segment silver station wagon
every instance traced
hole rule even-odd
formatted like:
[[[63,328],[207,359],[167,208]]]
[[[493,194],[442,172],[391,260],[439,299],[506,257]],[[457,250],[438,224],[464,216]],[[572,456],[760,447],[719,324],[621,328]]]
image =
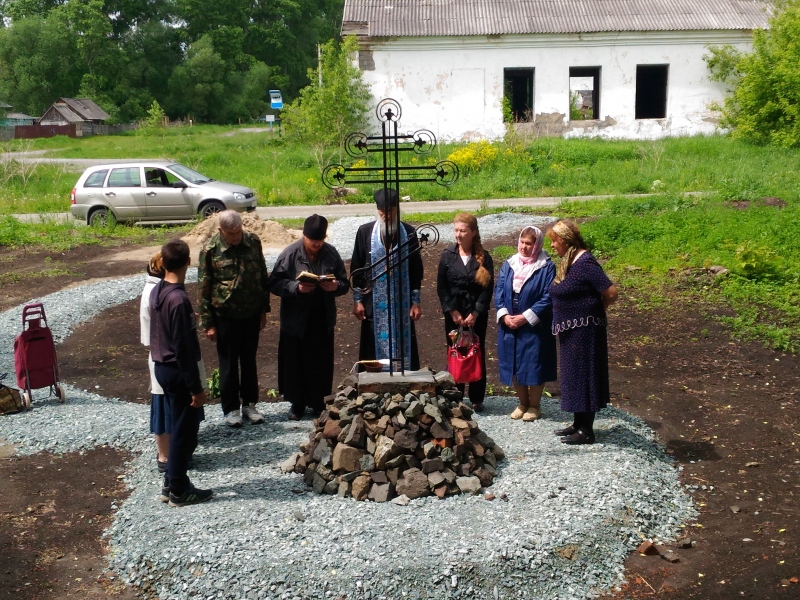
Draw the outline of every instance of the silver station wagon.
[[[115,164],[99,165],[88,168],[81,176],[72,191],[70,212],[75,218],[84,220],[90,225],[106,225],[111,217],[118,222],[133,221],[152,221],[191,220],[197,215],[204,218],[226,209],[232,209],[240,212],[256,210],[257,202],[255,192],[250,188],[209,178],[183,165],[166,161],[143,161]]]

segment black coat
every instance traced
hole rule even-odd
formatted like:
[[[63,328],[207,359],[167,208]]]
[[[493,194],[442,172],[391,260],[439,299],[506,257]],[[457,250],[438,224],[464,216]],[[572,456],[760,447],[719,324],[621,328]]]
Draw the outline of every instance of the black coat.
[[[437,292],[441,303],[442,311],[446,315],[453,310],[458,310],[464,318],[473,311],[477,312],[479,317],[487,315],[490,307],[494,283],[494,274],[492,258],[488,252],[484,252],[484,267],[489,271],[491,278],[488,286],[484,288],[474,280],[479,267],[478,261],[473,255],[465,266],[459,253],[457,244],[453,244],[445,249],[442,253],[439,264],[437,280]]]
[[[277,260],[268,281],[270,291],[281,298],[280,317],[281,331],[297,338],[303,338],[310,309],[312,305],[312,297],[316,292],[305,294],[298,292],[299,282],[295,279],[300,272],[305,271],[319,275],[334,273],[338,283],[337,291],[330,293],[324,293],[326,315],[328,328],[332,330],[336,321],[336,310],[335,297],[345,294],[350,289],[344,264],[338,252],[332,245],[325,243],[319,251],[317,261],[312,264],[307,256],[301,239],[285,248]]]

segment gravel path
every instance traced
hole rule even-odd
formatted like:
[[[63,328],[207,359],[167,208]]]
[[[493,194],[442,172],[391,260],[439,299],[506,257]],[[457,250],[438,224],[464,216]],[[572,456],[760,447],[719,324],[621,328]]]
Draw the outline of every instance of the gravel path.
[[[500,598],[580,599],[621,583],[624,557],[643,539],[672,539],[680,525],[695,515],[690,499],[682,490],[674,467],[644,422],[612,407],[600,413],[596,422],[597,445],[565,448],[550,432],[567,418],[554,399],[543,401],[543,420],[533,423],[512,422],[507,416],[516,402],[511,398],[487,398],[488,411],[478,416],[481,426],[508,454],[491,489],[493,502],[480,496],[413,500],[408,506],[363,502],[305,493],[300,475],[281,473],[278,466],[307,436],[312,423],[285,421],[286,403],[259,405],[268,420],[264,425],[232,430],[224,426],[219,411],[210,411],[201,428],[196,470],[189,473],[198,486],[214,488],[216,497],[206,505],[170,510],[157,500],[160,482],[154,471],[152,441],[147,431],[149,408],[67,387],[68,405],[44,399],[45,390],[35,392],[34,411],[0,418],[0,437],[18,445],[18,453],[79,451],[103,444],[130,449],[136,456],[126,472],[131,495],[119,508],[113,526],[105,533],[111,546],[110,567],[149,597],[222,599],[233,598],[303,599]],[[58,292],[43,299],[55,338],[64,339],[72,326],[92,318],[106,308],[139,296],[144,277],[135,276]],[[21,306],[0,314],[0,371],[13,371],[13,338],[19,330]],[[368,219],[342,219],[332,226],[329,239],[348,257],[356,226]],[[493,216],[480,223],[482,238],[520,228],[519,215]]]

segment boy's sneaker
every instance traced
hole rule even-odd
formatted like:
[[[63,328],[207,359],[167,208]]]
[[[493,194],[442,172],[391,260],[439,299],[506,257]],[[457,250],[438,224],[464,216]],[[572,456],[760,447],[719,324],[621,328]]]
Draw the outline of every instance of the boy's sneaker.
[[[160,461],[157,457],[156,463],[157,461],[157,469],[158,473],[162,475],[166,473],[167,465],[167,461]]]
[[[248,419],[250,423],[255,424],[263,423],[265,419],[263,415],[257,410],[255,404],[250,404],[242,407],[242,416],[247,419]]]
[[[243,423],[240,411],[239,409],[231,411],[225,415],[225,421],[227,425],[233,428],[241,428]]]
[[[213,490],[209,489],[203,490],[196,488],[192,485],[189,489],[179,496],[169,492],[169,507],[181,507],[193,504],[201,503],[206,501],[213,497]]]

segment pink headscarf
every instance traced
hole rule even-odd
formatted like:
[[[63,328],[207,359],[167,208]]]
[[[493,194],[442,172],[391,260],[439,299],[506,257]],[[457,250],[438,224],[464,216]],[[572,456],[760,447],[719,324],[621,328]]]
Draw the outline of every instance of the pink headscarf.
[[[523,237],[529,237],[532,233],[534,237],[534,246],[530,257],[525,257],[519,252],[508,259],[508,263],[514,273],[514,278],[512,284],[513,291],[516,293],[520,292],[525,282],[539,269],[544,266],[549,259],[549,257],[543,249],[544,235],[538,227],[532,226],[526,226],[520,233],[518,241],[518,251],[520,242]]]

